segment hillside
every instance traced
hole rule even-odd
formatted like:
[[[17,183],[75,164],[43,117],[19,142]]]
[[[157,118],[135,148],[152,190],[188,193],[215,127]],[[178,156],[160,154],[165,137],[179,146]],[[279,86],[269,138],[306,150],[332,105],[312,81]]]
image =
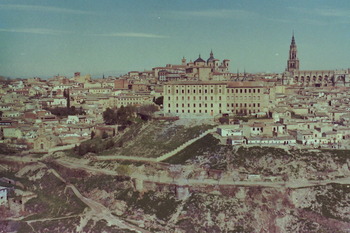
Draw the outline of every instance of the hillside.
[[[104,151],[99,152],[97,155],[117,155],[126,156],[149,157],[157,157],[173,150],[189,140],[198,136],[205,131],[214,127],[213,125],[205,124],[198,124],[194,125],[188,124],[183,124],[179,122],[154,121],[147,123],[140,123],[133,125],[126,129],[124,133],[120,136],[115,137],[113,140],[114,147]]]

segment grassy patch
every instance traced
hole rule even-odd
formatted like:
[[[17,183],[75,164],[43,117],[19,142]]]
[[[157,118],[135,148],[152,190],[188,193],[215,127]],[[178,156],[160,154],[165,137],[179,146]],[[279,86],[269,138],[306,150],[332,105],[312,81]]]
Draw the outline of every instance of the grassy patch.
[[[133,209],[142,209],[145,213],[150,215],[155,214],[157,218],[164,220],[169,220],[172,215],[175,211],[180,201],[176,200],[174,196],[170,193],[162,193],[151,191],[146,193],[142,195],[138,192],[136,192],[131,189],[125,189],[121,190],[115,194],[115,199],[126,201],[130,211]]]
[[[39,181],[37,180],[29,189],[33,192],[37,194],[37,197],[30,200],[26,203],[26,209],[38,213],[31,216],[29,216],[26,220],[38,219],[52,217],[59,217],[82,213],[87,206],[78,198],[69,187],[65,191],[66,184],[61,181],[52,174],[48,174]]]
[[[210,133],[202,138],[193,143],[175,155],[168,159],[163,162],[165,162],[173,164],[184,164],[187,160],[203,154],[204,153],[213,153],[219,151],[223,145],[219,145],[220,141],[221,140],[214,138]]]
[[[213,126],[209,125],[205,125],[195,126],[187,128],[183,126],[172,125],[165,122],[161,122],[153,122],[141,129],[141,127],[135,127],[130,129],[119,139],[115,143],[119,148],[114,148],[99,154],[116,154],[126,156],[156,157],[163,155],[163,154],[173,150],[187,141],[196,137],[207,130],[212,128]]]

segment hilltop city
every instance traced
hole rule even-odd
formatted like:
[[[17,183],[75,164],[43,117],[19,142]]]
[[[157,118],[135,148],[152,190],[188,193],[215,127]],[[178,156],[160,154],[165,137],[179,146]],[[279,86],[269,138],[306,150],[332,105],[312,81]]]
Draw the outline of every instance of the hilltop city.
[[[93,78],[88,74],[77,72],[68,77],[58,75],[47,79],[36,77],[22,79],[0,78],[0,232],[212,232],[350,232],[350,190],[350,69],[334,70],[302,70],[302,58],[299,62],[296,39],[292,34],[286,66],[280,73],[249,73],[245,71],[232,72],[231,65],[234,61],[217,59],[212,49],[207,56],[200,55],[189,62],[184,56],[177,64],[168,64],[143,71],[131,71],[124,75]]]
[[[200,55],[196,60],[187,62],[184,57],[179,64],[168,64],[163,67],[155,67],[148,71],[131,71],[120,77],[104,77],[100,79],[92,79],[90,75],[82,75],[77,71],[72,78],[57,76],[44,80],[37,77],[18,80],[2,80],[0,109],[1,113],[1,142],[16,150],[23,150],[27,152],[51,152],[76,146],[81,142],[90,138],[92,134],[103,135],[101,134],[115,135],[118,130],[117,126],[105,124],[103,113],[106,109],[134,106],[155,105],[157,99],[160,110],[156,112],[157,117],[198,118],[210,118],[224,125],[219,128],[220,135],[227,138],[227,142],[233,145],[248,144],[285,145],[310,148],[348,148],[350,135],[350,107],[349,102],[350,70],[300,70],[295,39],[293,35],[290,47],[286,70],[281,73],[230,73],[230,60],[225,59],[220,62],[211,50],[208,60],[204,60]]]

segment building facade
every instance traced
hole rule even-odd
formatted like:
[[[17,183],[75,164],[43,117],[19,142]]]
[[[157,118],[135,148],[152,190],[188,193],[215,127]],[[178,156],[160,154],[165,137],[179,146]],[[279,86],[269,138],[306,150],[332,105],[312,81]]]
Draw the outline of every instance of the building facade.
[[[216,116],[220,114],[227,114],[232,113],[236,115],[246,115],[260,113],[262,112],[267,113],[268,111],[269,101],[272,101],[270,93],[270,89],[274,87],[265,85],[265,83],[251,82],[206,82],[198,81],[196,82],[181,82],[167,83],[164,87],[164,111],[166,114],[181,115],[193,115]]]

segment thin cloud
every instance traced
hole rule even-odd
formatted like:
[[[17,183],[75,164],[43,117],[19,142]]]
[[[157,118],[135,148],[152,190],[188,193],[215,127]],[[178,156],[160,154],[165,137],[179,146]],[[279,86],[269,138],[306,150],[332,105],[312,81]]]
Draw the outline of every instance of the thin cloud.
[[[167,12],[172,16],[176,16],[180,18],[185,17],[215,18],[234,18],[245,19],[254,17],[259,16],[254,12],[249,11],[241,10],[219,9],[217,10],[211,10],[191,11],[173,11]]]
[[[37,28],[31,28],[13,29],[8,29],[0,28],[0,32],[4,32],[19,33],[39,34],[48,35],[57,35],[68,34],[72,32],[67,31],[55,30],[51,29]]]
[[[341,17],[350,18],[350,10],[336,9],[321,9],[319,8],[314,10],[315,14],[317,14],[321,16],[332,17]]]
[[[124,32],[122,33],[116,33],[98,34],[91,34],[94,36],[112,37],[128,37],[145,38],[168,38],[168,36],[154,34],[142,33]]]
[[[76,14],[93,14],[93,12],[86,11],[74,9],[70,9],[57,7],[50,6],[30,5],[9,4],[0,4],[0,10],[14,10],[35,11],[50,12],[57,13]]]
[[[318,8],[310,9],[294,7],[289,7],[290,10],[301,13],[309,15],[311,14],[313,15],[325,17],[337,17],[350,18],[350,10],[342,9],[338,9],[322,8]]]

